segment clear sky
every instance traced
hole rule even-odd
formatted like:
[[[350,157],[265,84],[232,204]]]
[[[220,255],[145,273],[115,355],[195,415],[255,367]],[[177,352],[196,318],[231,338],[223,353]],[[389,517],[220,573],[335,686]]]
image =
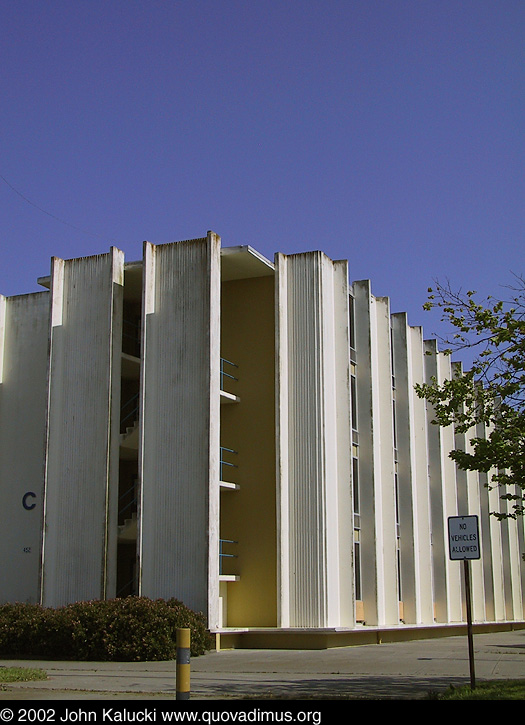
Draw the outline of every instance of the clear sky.
[[[371,279],[374,294],[390,297],[392,312],[408,311],[410,322],[432,333],[422,307],[434,278],[449,279],[453,286],[494,294],[517,273],[524,273],[524,218],[525,1],[513,0],[0,0],[0,294],[13,295],[37,290],[36,278],[49,273],[51,256],[69,258],[107,252],[112,244],[123,250],[128,261],[142,258],[142,240],[160,243],[204,236],[209,228],[220,235],[225,246],[249,244],[271,259],[276,251],[290,253],[320,249],[334,259],[349,259],[350,280]]]

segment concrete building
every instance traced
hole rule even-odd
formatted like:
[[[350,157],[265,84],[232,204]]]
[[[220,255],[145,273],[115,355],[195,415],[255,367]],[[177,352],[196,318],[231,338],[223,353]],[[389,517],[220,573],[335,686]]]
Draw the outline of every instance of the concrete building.
[[[248,246],[225,248],[214,232],[204,238],[156,246],[145,242],[142,261],[127,263],[121,251],[71,260],[52,259],[50,276],[40,279],[43,292],[0,299],[0,536],[3,562],[0,601],[40,602],[46,606],[138,594],[154,598],[176,598],[207,615],[211,630],[320,633],[353,632],[364,629],[449,626],[465,620],[465,596],[461,565],[448,556],[447,519],[455,515],[479,515],[482,557],[470,564],[476,622],[520,622],[524,620],[524,522],[498,522],[488,513],[497,506],[498,491],[489,491],[479,475],[457,471],[447,452],[469,442],[431,424],[432,413],[414,391],[415,382],[451,375],[451,362],[402,314],[391,314],[388,299],[373,296],[369,281],[349,282],[347,261],[332,261],[321,252],[275,256],[273,263]]]

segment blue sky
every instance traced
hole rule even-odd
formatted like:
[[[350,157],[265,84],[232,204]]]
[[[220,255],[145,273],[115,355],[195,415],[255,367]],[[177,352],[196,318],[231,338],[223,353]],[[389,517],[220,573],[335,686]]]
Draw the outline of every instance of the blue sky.
[[[67,258],[107,252],[112,244],[121,248],[129,261],[142,257],[142,240],[160,243],[204,236],[209,228],[221,235],[224,245],[250,244],[271,259],[276,251],[290,253],[320,249],[334,259],[349,259],[350,280],[371,279],[374,294],[391,298],[392,312],[408,311],[410,323],[434,332],[422,307],[434,278],[449,279],[453,286],[494,294],[517,273],[523,273],[524,209],[525,3],[521,0],[162,0],[0,0],[0,245],[0,293],[10,295],[36,291],[36,277],[48,274],[51,256]]]

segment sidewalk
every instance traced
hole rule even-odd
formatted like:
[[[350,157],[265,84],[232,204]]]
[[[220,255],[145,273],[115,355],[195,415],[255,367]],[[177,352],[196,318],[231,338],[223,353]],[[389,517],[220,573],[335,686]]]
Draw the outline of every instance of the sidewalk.
[[[230,699],[289,700],[355,698],[423,699],[431,692],[443,691],[451,685],[469,684],[470,678],[467,636],[387,644],[365,645],[318,651],[234,650],[209,653],[191,660],[191,700],[226,700]],[[0,660],[0,666],[42,667],[48,674],[48,681],[9,684],[0,694],[0,700],[123,700],[174,699],[176,695],[175,662],[122,663],[58,662]],[[476,680],[525,678],[525,630],[474,635]]]

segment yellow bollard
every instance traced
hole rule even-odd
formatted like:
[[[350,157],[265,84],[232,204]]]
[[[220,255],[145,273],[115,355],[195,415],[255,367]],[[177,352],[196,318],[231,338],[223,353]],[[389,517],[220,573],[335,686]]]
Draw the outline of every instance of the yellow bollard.
[[[190,700],[190,628],[178,628],[177,631],[176,670],[176,700]]]

